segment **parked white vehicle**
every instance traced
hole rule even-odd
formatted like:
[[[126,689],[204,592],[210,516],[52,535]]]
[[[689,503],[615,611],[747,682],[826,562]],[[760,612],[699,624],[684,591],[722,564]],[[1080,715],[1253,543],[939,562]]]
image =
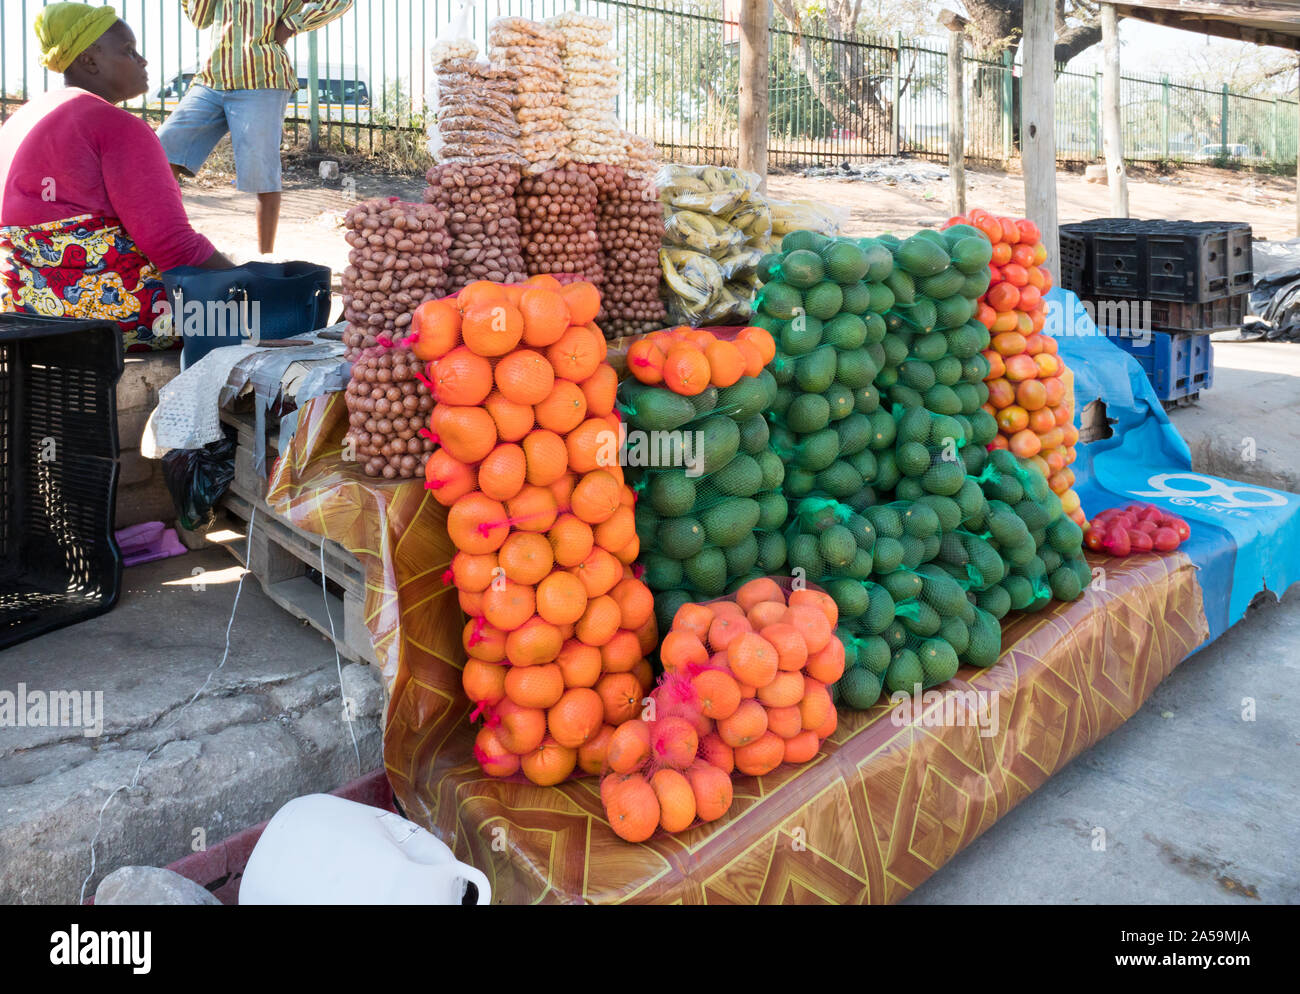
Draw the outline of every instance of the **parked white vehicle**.
[[[371,109],[369,80],[356,66],[336,65],[320,68],[318,78],[319,115],[322,121],[369,124]],[[189,68],[175,75],[149,99],[150,106],[158,106],[169,113],[179,102],[181,97],[197,72],[197,68]],[[304,71],[300,70],[298,89],[290,98],[285,114],[286,118],[306,120],[310,114],[310,100],[309,81]]]

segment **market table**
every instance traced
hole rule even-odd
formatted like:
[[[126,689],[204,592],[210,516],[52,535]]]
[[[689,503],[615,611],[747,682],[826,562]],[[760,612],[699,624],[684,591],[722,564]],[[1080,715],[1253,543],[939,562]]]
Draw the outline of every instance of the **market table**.
[[[385,730],[384,763],[406,815],[429,828],[490,877],[496,898],[507,903],[764,903],[783,902],[886,903],[900,900],[1068,762],[1131,717],[1170,671],[1208,637],[1196,567],[1182,554],[1112,560],[1082,599],[1034,615],[1008,616],[1000,662],[986,670],[963,668],[944,690],[980,692],[988,735],[970,721],[933,724],[939,703],[923,703],[919,724],[898,722],[908,705],[883,702],[866,712],[840,711],[840,725],[813,761],[759,778],[736,777],[734,808],[718,822],[636,846],[616,838],[603,817],[596,778],[579,778],[554,789],[486,777],[473,759],[473,728],[460,684],[462,621],[454,589],[442,581],[453,551],[443,528],[444,514],[419,481],[396,484],[374,481],[338,457],[347,417],[339,394],[313,399],[301,411],[297,432],[273,473],[267,502],[296,525],[338,541],[361,561],[367,573],[365,616],[391,697]]]

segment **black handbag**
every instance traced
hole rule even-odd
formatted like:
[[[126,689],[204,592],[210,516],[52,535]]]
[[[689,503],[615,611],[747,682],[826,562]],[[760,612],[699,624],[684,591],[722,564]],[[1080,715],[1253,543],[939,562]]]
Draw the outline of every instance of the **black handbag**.
[[[327,267],[305,262],[251,262],[231,269],[216,270],[190,266],[178,267],[161,273],[173,319],[173,333],[183,339],[182,366],[187,368],[215,348],[260,340],[284,339],[310,333],[327,326],[331,299],[331,270]]]

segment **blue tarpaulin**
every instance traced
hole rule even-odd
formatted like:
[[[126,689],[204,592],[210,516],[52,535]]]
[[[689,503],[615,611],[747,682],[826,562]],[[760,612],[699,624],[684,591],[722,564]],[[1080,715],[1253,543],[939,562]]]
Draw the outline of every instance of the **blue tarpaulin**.
[[[1278,596],[1300,579],[1300,496],[1193,472],[1189,448],[1167,417],[1143,370],[1129,354],[1100,334],[1075,294],[1055,287],[1047,296],[1050,317],[1045,330],[1057,338],[1060,353],[1074,377],[1076,420],[1084,405],[1100,399],[1112,424],[1113,436],[1078,446],[1075,488],[1089,517],[1106,508],[1139,500],[1184,517],[1191,529],[1191,537],[1180,546],[1198,568],[1211,642],[1241,618],[1255,595],[1266,588]]]

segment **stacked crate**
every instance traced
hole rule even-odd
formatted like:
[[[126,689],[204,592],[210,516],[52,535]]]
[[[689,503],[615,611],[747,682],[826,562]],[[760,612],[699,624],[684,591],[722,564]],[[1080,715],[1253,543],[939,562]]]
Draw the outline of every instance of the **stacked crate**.
[[[1165,405],[1190,403],[1213,384],[1213,355],[1210,332],[1239,326],[1245,314],[1253,273],[1251,226],[1234,222],[1204,222],[1105,218],[1061,226],[1062,258],[1068,249],[1072,258],[1078,261],[1082,242],[1082,265],[1063,266],[1062,285],[1096,305],[1099,328],[1138,360]],[[1116,315],[1116,302],[1127,302],[1127,314]]]

